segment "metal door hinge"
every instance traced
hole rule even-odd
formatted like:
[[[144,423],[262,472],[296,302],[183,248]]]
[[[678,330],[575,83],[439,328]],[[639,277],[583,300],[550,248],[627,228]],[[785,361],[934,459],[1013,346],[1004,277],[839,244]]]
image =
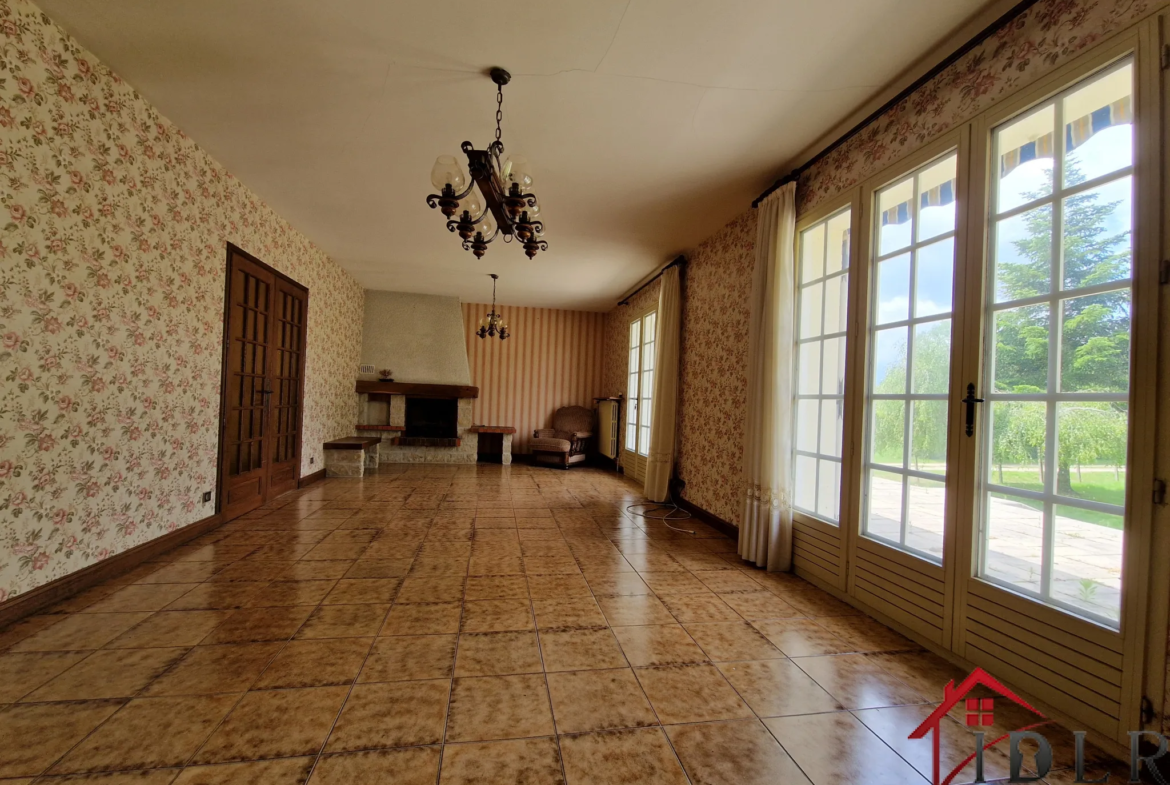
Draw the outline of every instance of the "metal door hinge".
[[[1161,479],[1154,479],[1153,498],[1153,503],[1156,505],[1161,506],[1166,504],[1167,490],[1167,484],[1165,480]]]

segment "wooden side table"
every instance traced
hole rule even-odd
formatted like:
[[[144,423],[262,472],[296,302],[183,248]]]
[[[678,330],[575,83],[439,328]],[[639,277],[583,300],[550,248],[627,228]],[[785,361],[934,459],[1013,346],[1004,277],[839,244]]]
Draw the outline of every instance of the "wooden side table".
[[[484,435],[500,436],[500,448],[501,464],[510,465],[512,461],[512,439],[516,431],[516,427],[506,426],[474,425],[469,430],[480,435],[479,443],[480,455],[493,455],[495,451],[483,450],[487,446],[496,439],[492,438],[484,439]]]

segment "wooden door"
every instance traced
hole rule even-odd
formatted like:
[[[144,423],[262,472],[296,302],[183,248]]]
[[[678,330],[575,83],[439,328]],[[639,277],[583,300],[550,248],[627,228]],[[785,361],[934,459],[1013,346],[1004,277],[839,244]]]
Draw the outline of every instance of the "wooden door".
[[[219,507],[224,519],[231,519],[265,503],[269,498],[296,487],[299,477],[300,441],[307,292],[233,247],[229,251],[226,311],[220,462]]]

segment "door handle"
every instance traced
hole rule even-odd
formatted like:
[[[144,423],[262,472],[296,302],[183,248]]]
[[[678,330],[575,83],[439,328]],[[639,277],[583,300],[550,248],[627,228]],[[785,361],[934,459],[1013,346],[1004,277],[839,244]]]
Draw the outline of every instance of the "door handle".
[[[965,430],[968,437],[973,436],[975,419],[975,405],[984,402],[984,399],[975,397],[975,387],[974,383],[969,383],[967,389],[967,396],[961,402],[966,404],[966,425]]]

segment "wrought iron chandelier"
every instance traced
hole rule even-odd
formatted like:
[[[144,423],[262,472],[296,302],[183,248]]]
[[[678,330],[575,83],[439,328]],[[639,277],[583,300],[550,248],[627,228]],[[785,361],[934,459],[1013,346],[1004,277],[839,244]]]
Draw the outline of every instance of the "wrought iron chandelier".
[[[441,193],[426,196],[430,208],[439,207],[448,220],[447,228],[461,237],[464,250],[470,250],[478,259],[483,257],[489,243],[502,234],[506,243],[515,238],[521,242],[528,257],[533,259],[538,251],[547,250],[548,244],[543,238],[545,224],[539,219],[540,205],[531,190],[533,180],[526,158],[514,155],[504,161],[504,147],[501,140],[502,88],[512,79],[508,71],[497,67],[490,70],[491,80],[497,84],[496,139],[484,150],[476,150],[471,142],[465,141],[460,145],[468,160],[467,176],[453,156],[443,155],[437,158],[431,174],[432,183]]]
[[[499,276],[493,273],[488,275],[493,279],[493,293],[491,311],[480,321],[480,326],[476,333],[482,340],[489,336],[494,337],[498,334],[500,340],[506,340],[510,334],[501,314],[496,312],[496,282]]]

